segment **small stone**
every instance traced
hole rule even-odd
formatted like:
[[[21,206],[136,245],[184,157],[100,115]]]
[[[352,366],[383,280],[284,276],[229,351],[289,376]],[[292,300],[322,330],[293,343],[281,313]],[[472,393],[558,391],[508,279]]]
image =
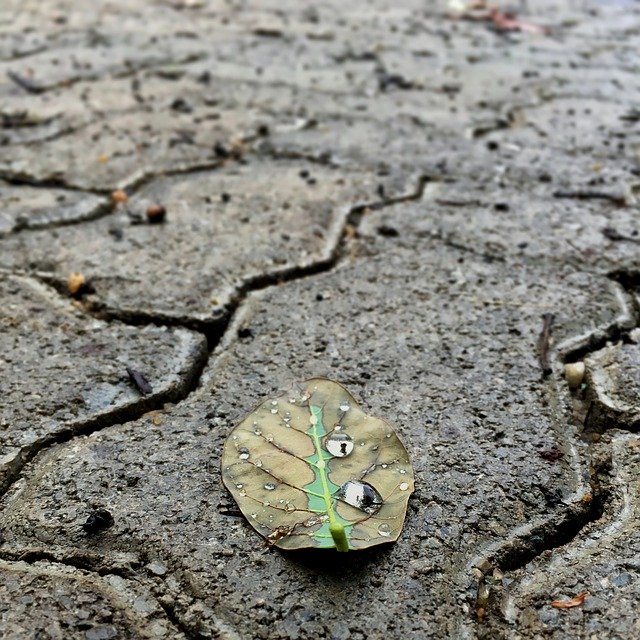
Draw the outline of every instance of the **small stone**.
[[[159,224],[164,222],[166,217],[166,210],[164,206],[157,204],[151,204],[146,211],[146,216],[149,223],[154,224]]]
[[[564,374],[568,384],[571,389],[577,389],[582,384],[585,373],[585,366],[584,362],[567,363],[564,368]]]

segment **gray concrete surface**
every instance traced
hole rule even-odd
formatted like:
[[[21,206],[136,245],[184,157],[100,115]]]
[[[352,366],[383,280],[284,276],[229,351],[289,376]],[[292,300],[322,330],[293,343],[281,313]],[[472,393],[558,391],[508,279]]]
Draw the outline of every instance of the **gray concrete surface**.
[[[638,387],[640,136],[640,6],[634,0],[513,3],[516,16],[547,31],[501,31],[499,22],[453,15],[447,2],[363,0],[312,5],[279,1],[137,0],[99,2],[6,0],[0,8],[0,393],[0,635],[18,638],[226,638],[230,639],[637,638],[640,594]],[[345,555],[332,552],[287,553],[266,547],[239,514],[219,475],[221,447],[232,427],[265,397],[313,375],[344,383],[366,411],[390,421],[406,445],[417,474],[404,531],[395,544]],[[88,285],[71,297],[67,279],[80,272]],[[150,205],[164,206],[167,215],[156,225],[146,216]],[[137,386],[126,368],[143,373],[152,391]],[[111,198],[117,188],[126,190],[126,203]],[[576,607],[557,607],[586,592]]]

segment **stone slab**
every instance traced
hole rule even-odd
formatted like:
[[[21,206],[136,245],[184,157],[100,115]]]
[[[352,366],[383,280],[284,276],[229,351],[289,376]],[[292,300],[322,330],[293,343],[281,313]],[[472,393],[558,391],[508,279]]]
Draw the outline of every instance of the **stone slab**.
[[[149,419],[109,429],[39,457],[5,498],[6,548],[11,553],[44,545],[61,557],[80,549],[95,556],[134,552],[142,544],[176,571],[189,572],[191,594],[208,608],[201,621],[206,630],[222,622],[243,637],[269,638],[346,637],[360,638],[448,636],[473,627],[477,584],[469,562],[532,520],[553,522],[587,493],[574,450],[562,448],[571,419],[569,409],[549,402],[551,387],[541,373],[534,351],[544,312],[557,310],[556,338],[560,343],[603,322],[613,322],[620,312],[616,299],[601,297],[608,285],[606,278],[484,259],[418,235],[405,245],[393,238],[380,236],[359,244],[359,257],[336,270],[250,295],[204,378],[201,390],[163,416],[159,430]],[[249,526],[234,514],[234,505],[221,486],[218,469],[221,446],[232,426],[261,399],[291,382],[320,374],[344,382],[368,411],[390,421],[407,446],[417,473],[417,494],[410,504],[406,527],[397,544],[377,553],[356,553],[343,559],[328,555],[290,555],[263,548]],[[106,504],[117,522],[88,548],[77,526],[82,502],[72,496],[79,490],[83,499]],[[565,459],[547,460],[542,452],[553,445],[565,451]],[[405,217],[404,207],[397,206],[396,225]]]
[[[0,200],[3,205],[0,214],[0,238],[15,231],[66,224],[90,219],[98,216],[108,208],[109,203],[106,199],[92,194],[59,189],[47,189],[12,185],[0,182]]]
[[[0,262],[5,268],[34,270],[60,282],[62,287],[71,272],[80,272],[90,280],[96,292],[88,301],[93,307],[126,316],[141,314],[158,319],[179,319],[211,324],[220,320],[232,308],[240,291],[251,282],[275,280],[293,271],[326,264],[334,258],[348,215],[354,207],[384,200],[380,193],[412,193],[417,187],[408,177],[346,172],[300,160],[261,160],[231,163],[216,171],[200,172],[152,181],[112,215],[82,225],[23,234],[2,241]],[[166,207],[165,224],[147,225],[146,208],[153,203]]]
[[[0,314],[0,353],[0,384],[3,406],[0,428],[2,443],[0,447],[0,484],[4,487],[39,449],[52,442],[123,420],[179,398],[185,394],[206,355],[206,343],[201,335],[182,329],[170,329],[150,326],[136,327],[105,323],[88,317],[76,309],[72,303],[61,299],[44,285],[24,277],[4,276],[0,279],[3,304]],[[141,371],[151,384],[152,392],[143,396],[129,378],[127,367]]]
[[[74,639],[86,640],[172,638],[180,639],[186,637],[170,621],[160,606],[147,591],[135,583],[114,575],[98,576],[68,567],[42,561],[31,564],[23,562],[7,562],[0,560],[0,634],[8,640],[45,637],[53,640]]]

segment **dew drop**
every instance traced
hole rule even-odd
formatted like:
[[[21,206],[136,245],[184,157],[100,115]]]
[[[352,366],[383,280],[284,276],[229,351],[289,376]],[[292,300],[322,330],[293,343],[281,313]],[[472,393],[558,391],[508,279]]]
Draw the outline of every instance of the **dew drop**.
[[[327,437],[324,444],[326,450],[334,456],[337,457],[344,457],[349,455],[353,451],[354,445],[351,437],[347,433],[334,432]]]
[[[238,450],[240,460],[245,460],[249,459],[250,455],[250,453],[248,449],[244,447]]]
[[[274,483],[268,483],[264,484],[264,489],[268,490],[269,491],[275,490],[276,486]]]
[[[310,424],[315,426],[317,423],[317,416],[313,414],[312,414],[309,419]]]
[[[269,442],[273,442],[274,438],[273,434],[269,433],[268,435],[267,433],[266,440]]]
[[[388,464],[384,464],[384,463],[380,466],[384,469],[388,468]]]
[[[259,459],[254,462],[254,463],[256,467],[261,468],[263,465],[262,461]]]
[[[252,513],[251,516],[251,518],[256,519],[257,517],[257,513]]]
[[[350,408],[349,404],[345,403],[342,403],[339,407],[339,409],[343,412],[347,412]]]
[[[271,403],[273,406],[277,406],[278,403],[277,400],[272,400]]]
[[[243,484],[241,483],[237,483],[236,486],[238,489],[242,489],[243,488]]]
[[[385,437],[387,438],[391,438],[392,437],[392,433],[387,433]]]
[[[344,502],[361,510],[371,515],[375,514],[379,510],[383,503],[382,497],[375,488],[368,483],[356,480],[350,480],[342,485],[338,493],[338,498]]]
[[[285,510],[291,512],[291,511],[295,511],[296,508],[295,507],[292,503],[287,503],[285,507]]]
[[[240,496],[242,497],[246,497],[247,495],[246,491],[243,488],[239,493]]]
[[[405,482],[404,482],[399,485],[400,490],[404,491],[408,489],[409,488],[409,484]]]
[[[270,506],[270,502],[268,501],[263,501],[262,505],[266,507]]]
[[[278,409],[276,408],[272,408],[271,410],[271,414],[275,414],[274,415],[278,413]]]
[[[258,436],[259,436],[263,433],[262,432],[257,426],[254,430],[254,434]]]
[[[390,537],[391,533],[391,530],[389,525],[385,523],[383,523],[378,526],[378,532],[381,536],[386,537]]]
[[[232,438],[234,441],[238,439],[238,436],[237,435],[233,435]]]
[[[289,398],[289,403],[294,404],[296,403],[296,399],[294,398]]]
[[[401,474],[406,474],[406,470],[404,469],[400,469],[399,472]]]

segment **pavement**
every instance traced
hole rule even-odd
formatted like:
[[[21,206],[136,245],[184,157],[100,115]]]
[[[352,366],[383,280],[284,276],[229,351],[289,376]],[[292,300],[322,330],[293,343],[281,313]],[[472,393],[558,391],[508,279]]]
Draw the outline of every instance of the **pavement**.
[[[380,640],[436,638],[638,638],[640,634],[640,184],[640,3],[634,0],[514,2],[511,14],[457,3],[377,0],[310,4],[279,0],[95,0],[4,0],[0,9],[0,490],[0,635],[5,638],[167,638]],[[365,410],[391,423],[409,451],[417,483],[398,542],[348,554],[317,550],[286,552],[266,546],[246,522],[220,480],[220,456],[226,436],[259,402],[298,381],[319,375],[340,381]]]

